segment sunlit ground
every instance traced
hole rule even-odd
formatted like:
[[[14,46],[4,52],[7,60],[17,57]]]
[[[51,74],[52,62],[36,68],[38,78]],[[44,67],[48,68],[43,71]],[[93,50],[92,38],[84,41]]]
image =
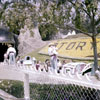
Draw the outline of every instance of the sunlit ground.
[[[40,54],[38,52],[42,49],[38,49],[38,50],[32,52],[28,54],[26,54],[32,57],[34,57],[38,60],[44,62],[45,60],[51,58],[49,56]],[[85,60],[87,61],[78,60],[66,59],[68,58],[64,59],[66,58],[61,58],[59,57],[60,60],[66,60],[68,61],[72,60],[74,62],[86,62],[87,63],[92,62],[94,61],[89,61]],[[99,67],[100,65],[100,61],[98,61]],[[26,55],[25,55],[25,56],[26,56]]]

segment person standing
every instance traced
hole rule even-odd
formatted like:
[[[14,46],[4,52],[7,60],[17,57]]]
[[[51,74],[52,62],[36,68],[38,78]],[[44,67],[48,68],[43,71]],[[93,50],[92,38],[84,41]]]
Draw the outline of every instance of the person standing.
[[[16,57],[16,51],[14,47],[13,48],[11,44],[8,45],[7,54],[9,58],[9,63],[10,65],[14,65],[16,62],[15,55]]]
[[[20,66],[21,64],[21,60],[20,56],[17,56],[16,58],[16,62],[17,66]]]
[[[57,71],[57,56],[58,54],[57,49],[53,43],[51,43],[49,44],[48,53],[50,57],[50,60],[52,71]]]
[[[8,64],[8,57],[6,52],[4,55],[4,64]]]

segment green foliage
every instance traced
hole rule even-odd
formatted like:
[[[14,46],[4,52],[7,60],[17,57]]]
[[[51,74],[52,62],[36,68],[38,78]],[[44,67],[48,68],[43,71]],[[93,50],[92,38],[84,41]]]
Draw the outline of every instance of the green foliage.
[[[42,6],[40,10],[41,10],[41,16],[39,16],[38,20],[40,24],[39,25],[39,30],[43,40],[50,40],[53,35],[57,34],[59,27],[61,30],[61,26],[62,28],[65,27],[65,23],[68,21],[69,21],[71,7],[67,7],[66,4],[63,4],[67,1],[63,0],[59,1],[61,0],[59,0],[58,5],[59,3],[59,7],[54,1],[51,5],[47,4],[44,5],[46,6]],[[66,11],[63,9],[67,9]],[[48,6],[49,5],[49,8]]]
[[[1,98],[0,98],[0,100],[5,100]]]
[[[23,83],[18,81],[9,81],[5,80],[1,82],[0,83],[0,89],[4,90],[6,92],[18,98],[23,98],[24,94],[23,85]]]
[[[83,17],[81,16],[80,11],[79,9],[76,9],[76,16],[74,20],[75,24],[75,26],[76,28],[81,30],[85,32],[88,32],[89,31],[87,23],[86,23],[83,21],[82,20]]]
[[[85,4],[88,12],[90,15],[93,10],[96,11],[97,9],[97,1],[95,0],[85,0]]]
[[[9,9],[7,8],[2,15],[2,19],[4,23],[2,23],[9,27],[10,31],[16,34],[19,34],[20,29],[23,28],[26,23],[26,20],[29,19],[31,20],[30,22],[32,23],[27,23],[27,25],[31,26],[29,27],[34,27],[30,25],[33,25],[32,21],[33,18],[30,16],[30,12],[34,12],[34,6],[30,5],[32,4],[27,4],[23,2],[15,2],[9,7],[12,9]],[[33,15],[34,17],[34,14]]]
[[[98,3],[97,0],[93,1],[95,0],[84,0],[84,1],[79,3],[79,1],[78,1],[75,3],[72,4],[74,5],[76,12],[76,14],[74,22],[75,22],[74,25],[75,23],[75,27],[83,31],[84,32],[93,33],[94,31],[94,29],[96,26],[100,21],[100,19],[97,12],[97,7]],[[95,19],[95,16],[97,16],[99,17]]]
[[[98,28],[97,26],[97,31],[100,35],[100,26]]]
[[[19,34],[19,30],[22,29],[20,28],[24,26],[25,17],[22,12],[18,9],[17,10],[18,5],[16,3],[12,6],[14,7],[13,10],[12,12],[12,10],[8,10],[8,11],[7,15],[5,12],[2,17],[3,17],[3,20],[10,29],[10,31],[16,34]]]
[[[95,95],[97,92],[97,94],[100,93],[100,90],[92,89],[93,88],[88,88],[80,86],[79,86],[72,84],[62,85],[64,84],[60,85],[55,85],[47,84],[49,85],[43,84],[30,84],[31,94],[31,98],[33,99],[34,97],[34,100],[85,100],[83,99],[88,100],[93,100],[94,98],[98,98],[98,100],[99,100],[99,95]]]
[[[57,32],[57,28],[53,25],[55,24],[51,24],[47,23],[48,24],[43,24],[39,26],[39,30],[43,40],[50,40],[52,36],[56,34]]]
[[[10,89],[11,89],[10,93],[14,96],[18,98],[23,98],[24,96],[23,84],[19,82],[14,82]]]
[[[67,0],[58,0],[58,2],[57,6],[64,4],[66,1]]]
[[[80,12],[79,13],[78,9],[76,9],[76,13],[75,22],[75,27],[80,29],[81,27],[81,23]]]
[[[43,36],[43,40],[51,39],[50,38],[50,33],[51,35],[51,36],[57,33],[57,26],[58,28],[62,26],[63,27],[64,27],[64,23],[68,21],[69,21],[70,13],[71,8],[69,9],[65,3],[66,3],[66,0],[58,0],[58,3],[54,1],[52,1],[52,3],[48,1],[44,0],[42,2],[42,6],[41,4],[39,8],[37,12],[37,7],[31,4],[32,3],[24,2],[24,0],[21,0],[21,2],[14,2],[10,5],[9,3],[4,4],[4,8],[3,11],[0,12],[0,16],[2,20],[3,24],[9,27],[10,31],[16,34],[19,34],[20,29],[24,27],[25,24],[31,26],[32,29],[34,26],[34,21],[39,23],[39,28],[41,29],[39,29],[41,33],[42,38]],[[32,23],[27,23],[26,20],[28,19],[32,20],[30,22]],[[42,28],[41,26],[43,26],[43,29],[44,30],[46,31],[43,34],[42,30],[41,32]],[[64,9],[67,9],[65,12]],[[48,26],[49,27],[51,28],[49,30]],[[34,34],[31,31],[32,35]],[[46,28],[48,29],[44,29],[44,28]],[[10,9],[7,8],[12,8]]]

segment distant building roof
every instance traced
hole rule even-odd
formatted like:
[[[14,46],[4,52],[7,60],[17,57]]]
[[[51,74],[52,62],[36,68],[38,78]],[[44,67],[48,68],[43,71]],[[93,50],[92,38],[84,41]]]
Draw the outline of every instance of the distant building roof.
[[[13,34],[7,30],[5,29],[0,28],[0,43],[14,43],[15,42],[14,39]]]

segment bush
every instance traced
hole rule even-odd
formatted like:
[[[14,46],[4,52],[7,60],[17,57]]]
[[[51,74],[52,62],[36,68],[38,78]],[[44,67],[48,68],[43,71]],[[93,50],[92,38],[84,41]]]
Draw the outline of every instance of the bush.
[[[100,90],[92,89],[94,88],[89,88],[81,86],[80,86],[73,84],[60,85],[56,85],[46,84],[48,85],[44,84],[30,84],[31,94],[31,96],[32,100],[33,100],[34,97],[34,100],[95,100],[96,97],[96,100],[100,100],[100,95],[99,97],[100,93]]]
[[[43,24],[39,26],[40,36],[41,34],[42,40],[50,40],[57,32],[57,28],[53,25],[55,24],[51,24],[47,23],[48,24]]]
[[[0,83],[0,89],[1,89],[10,94],[18,98],[23,98],[24,96],[24,94],[23,83],[18,81],[10,81],[4,80],[3,82],[3,79]],[[0,98],[0,100],[1,100],[1,99]]]

